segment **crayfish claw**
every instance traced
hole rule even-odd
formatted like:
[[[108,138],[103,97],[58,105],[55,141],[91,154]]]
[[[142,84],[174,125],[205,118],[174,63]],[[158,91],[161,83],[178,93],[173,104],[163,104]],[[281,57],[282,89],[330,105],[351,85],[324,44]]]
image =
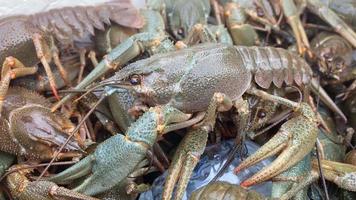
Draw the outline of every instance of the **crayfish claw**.
[[[312,109],[308,104],[302,103],[296,112],[299,114],[282,125],[278,133],[257,151],[241,163],[235,170],[236,173],[260,161],[277,153],[282,150],[280,154],[272,163],[272,164],[264,168],[250,178],[241,183],[242,186],[247,187],[260,183],[276,176],[292,167],[302,160],[313,148],[317,138],[318,130],[316,121],[316,117],[313,113]]]

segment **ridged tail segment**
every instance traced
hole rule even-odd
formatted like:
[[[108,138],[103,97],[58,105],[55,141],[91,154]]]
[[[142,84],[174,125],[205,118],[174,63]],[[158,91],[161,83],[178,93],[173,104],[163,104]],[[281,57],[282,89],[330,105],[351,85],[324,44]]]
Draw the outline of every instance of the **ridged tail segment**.
[[[262,47],[248,47],[236,46],[237,53],[240,57],[245,67],[249,69],[252,73],[254,77],[255,82],[261,87],[266,89],[270,87],[271,83],[280,88],[284,82],[288,85],[295,83],[299,86],[302,85],[306,85],[310,83],[312,76],[312,71],[310,67],[305,60],[284,49],[280,48]]]
[[[53,8],[42,12],[36,13],[28,17],[28,22],[40,30],[47,32],[52,32],[60,42],[64,43],[67,42],[73,42],[73,39],[77,39],[86,36],[88,33],[94,36],[94,28],[104,31],[105,25],[109,25],[113,22],[126,27],[136,28],[140,28],[145,24],[137,9],[132,5],[130,0],[102,0],[102,3],[93,1],[92,5],[83,2],[78,5],[75,4],[56,8],[50,5],[46,6]]]

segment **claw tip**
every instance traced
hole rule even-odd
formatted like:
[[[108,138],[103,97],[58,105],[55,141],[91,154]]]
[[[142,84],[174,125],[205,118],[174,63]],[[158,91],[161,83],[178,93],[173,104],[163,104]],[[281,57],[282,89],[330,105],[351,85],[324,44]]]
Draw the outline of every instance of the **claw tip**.
[[[51,85],[51,88],[55,97],[59,102],[60,98],[57,92],[57,90],[55,86]]]
[[[253,183],[249,181],[244,181],[239,185],[245,188],[250,187],[252,184],[253,186]]]
[[[241,171],[241,168],[237,167],[234,169],[234,173],[237,174]]]

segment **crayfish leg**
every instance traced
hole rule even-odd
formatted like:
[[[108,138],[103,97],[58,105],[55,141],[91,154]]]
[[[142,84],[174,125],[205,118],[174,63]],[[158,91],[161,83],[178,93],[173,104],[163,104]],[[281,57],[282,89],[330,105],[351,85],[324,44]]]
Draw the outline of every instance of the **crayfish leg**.
[[[229,110],[232,106],[232,102],[230,98],[225,95],[221,93],[215,93],[209,105],[208,110],[202,122],[201,122],[194,127],[190,129],[179,145],[169,169],[168,170],[168,176],[165,183],[162,199],[168,200],[171,199],[174,188],[174,185],[178,182],[176,191],[174,199],[182,199],[189,180],[194,168],[198,162],[201,155],[204,151],[208,137],[208,133],[212,130],[215,125],[215,121],[216,117],[218,111],[224,111]]]
[[[33,36],[33,42],[35,46],[36,52],[38,58],[41,62],[45,70],[48,77],[49,82],[54,95],[59,101],[60,99],[57,90],[57,86],[55,82],[55,78],[51,69],[49,65],[47,60],[50,60],[51,56],[47,56],[50,51],[48,46],[46,45],[45,44],[44,40],[40,34],[36,33]]]
[[[0,114],[1,114],[3,102],[4,102],[10,83],[10,80],[15,78],[29,75],[34,74],[37,72],[37,67],[26,67],[17,59],[13,57],[6,57],[4,62],[2,66],[1,76],[0,89]]]

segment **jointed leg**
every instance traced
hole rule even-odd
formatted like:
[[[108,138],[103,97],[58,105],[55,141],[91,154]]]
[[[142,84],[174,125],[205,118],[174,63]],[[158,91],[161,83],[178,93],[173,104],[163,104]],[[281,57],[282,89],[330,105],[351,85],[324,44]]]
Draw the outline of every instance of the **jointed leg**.
[[[300,105],[300,104],[278,96],[272,95],[264,91],[257,89],[253,87],[247,91],[248,93],[259,97],[263,99],[275,102],[286,106],[295,110],[299,109]]]
[[[310,47],[310,45],[306,34],[303,26],[299,17],[299,13],[300,13],[297,8],[293,1],[294,0],[282,0],[281,3],[284,14],[287,18],[288,22],[290,25],[294,33],[297,43],[299,54],[303,55]]]
[[[200,42],[216,42],[215,37],[214,39],[213,35],[207,27],[201,24],[197,24],[193,26],[192,30],[191,30],[183,41],[183,43],[189,46],[196,44]]]
[[[190,129],[184,138],[179,145],[172,162],[170,167],[168,170],[168,174],[164,188],[163,195],[162,199],[170,200],[174,189],[174,185],[178,182],[176,194],[175,195],[175,199],[181,199],[187,186],[190,177],[194,168],[198,162],[201,155],[204,151],[208,137],[208,133],[214,128],[217,111],[221,111],[230,109],[232,105],[231,100],[223,94],[219,93],[215,93],[210,104],[206,115],[202,122],[198,124],[194,127]]]
[[[59,55],[57,47],[53,46],[55,45],[53,43],[52,51],[52,55],[54,63],[56,66],[61,76],[61,77],[66,85],[70,87],[71,86],[71,82],[69,80],[67,71],[66,71],[61,62],[59,58]]]
[[[0,89],[0,114],[1,116],[2,106],[4,101],[9,87],[10,81],[11,79],[15,79],[16,77],[20,77],[33,74],[37,72],[37,67],[25,67],[20,61],[13,57],[7,57],[4,62],[2,66],[1,76]]]
[[[313,148],[318,135],[317,119],[311,107],[305,103],[296,103],[287,99],[269,94],[263,91],[253,88],[251,88],[248,92],[261,98],[267,100],[279,103],[294,109],[296,116],[291,119],[282,125],[278,133],[252,155],[241,163],[235,170],[237,172],[281,151],[280,155],[272,162],[272,164],[264,168],[259,172],[250,178],[244,181],[241,185],[247,187],[272,178],[290,168],[304,158]]]
[[[50,51],[49,49],[45,49],[45,47],[47,46],[43,45],[42,36],[36,33],[35,33],[33,37],[33,40],[35,47],[37,55],[41,62],[44,67],[45,70],[48,77],[49,82],[54,95],[58,100],[60,99],[57,92],[57,88],[52,70],[51,70],[47,60],[51,56],[47,56],[47,58],[45,53]]]
[[[82,80],[82,76],[83,78],[84,69],[86,64],[85,53],[86,55],[86,50],[84,49],[80,49],[80,69],[78,77],[78,85]]]

